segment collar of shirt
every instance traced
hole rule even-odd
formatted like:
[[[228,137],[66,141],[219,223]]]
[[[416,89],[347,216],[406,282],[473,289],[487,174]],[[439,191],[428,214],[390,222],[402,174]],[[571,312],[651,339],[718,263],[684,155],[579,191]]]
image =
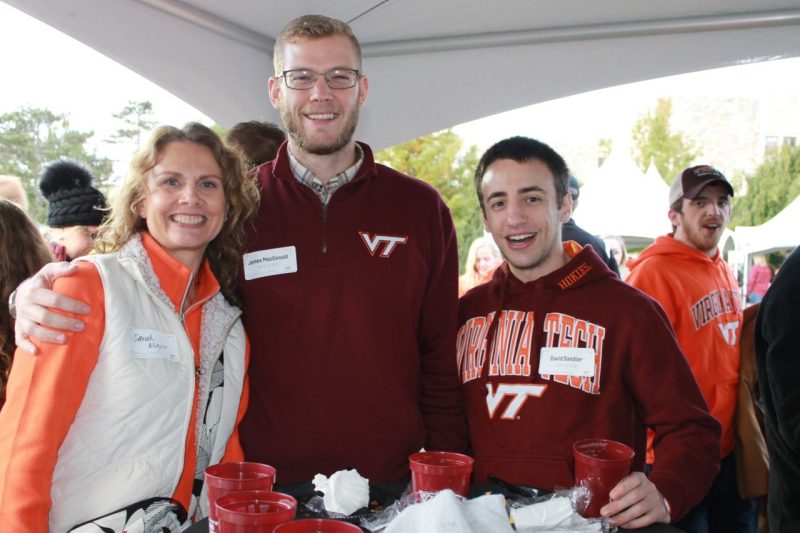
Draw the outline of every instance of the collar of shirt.
[[[354,165],[339,173],[327,183],[324,183],[314,176],[312,172],[301,164],[293,155],[291,151],[287,150],[291,170],[298,181],[307,186],[318,196],[323,205],[327,205],[334,192],[343,185],[353,179],[364,161],[364,152],[360,145],[355,144],[357,159]]]

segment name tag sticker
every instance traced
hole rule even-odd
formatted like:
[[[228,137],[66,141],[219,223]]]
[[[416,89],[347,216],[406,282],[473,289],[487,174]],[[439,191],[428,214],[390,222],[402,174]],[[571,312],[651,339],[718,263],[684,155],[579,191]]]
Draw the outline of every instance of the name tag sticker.
[[[295,245],[287,247],[277,248],[248,253],[243,256],[244,276],[246,280],[250,280],[264,277],[297,272],[297,258]]]
[[[131,353],[137,358],[158,358],[174,360],[178,360],[178,345],[175,335],[170,334],[154,330],[147,329],[129,328],[129,341]]]
[[[594,377],[595,373],[595,350],[591,348],[553,347],[543,347],[540,352],[539,374],[576,376],[583,377]]]

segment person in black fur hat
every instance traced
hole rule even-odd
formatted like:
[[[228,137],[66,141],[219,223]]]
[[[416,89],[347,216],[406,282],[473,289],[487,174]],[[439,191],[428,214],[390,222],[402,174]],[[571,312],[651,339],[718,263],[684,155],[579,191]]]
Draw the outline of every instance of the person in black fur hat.
[[[50,228],[48,235],[53,253],[57,260],[69,260],[87,254],[93,247],[93,238],[105,215],[106,202],[103,193],[92,186],[93,177],[85,167],[74,161],[66,159],[61,159],[48,165],[44,170],[39,183],[40,190],[49,203],[48,207],[47,224]]]

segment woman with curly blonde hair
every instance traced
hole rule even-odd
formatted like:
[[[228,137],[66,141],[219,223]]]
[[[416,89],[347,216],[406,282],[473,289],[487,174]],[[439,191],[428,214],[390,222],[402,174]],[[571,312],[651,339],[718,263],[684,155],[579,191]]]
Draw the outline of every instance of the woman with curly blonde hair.
[[[41,357],[22,357],[11,371],[6,408],[0,413],[0,503],[4,526],[15,531],[66,531],[80,526],[108,531],[178,531],[208,512],[202,473],[207,465],[243,459],[236,429],[247,405],[246,370],[250,351],[240,318],[236,288],[244,239],[243,225],[256,211],[259,195],[253,182],[245,176],[241,162],[209,128],[192,122],[182,129],[159,126],[132,160],[130,172],[112,201],[109,216],[100,229],[95,254],[77,260],[77,273],[57,279],[54,287],[63,294],[86,301],[92,309],[83,331],[67,333],[67,344],[40,344]]]
[[[34,223],[21,207],[9,200],[0,199],[0,409],[5,401],[5,387],[15,348],[14,335],[14,322],[9,312],[8,305],[9,295],[19,283],[36,272],[44,265],[53,260],[47,244]]]
[[[158,156],[164,146],[177,141],[191,142],[207,147],[213,154],[225,175],[237,175],[244,172],[240,158],[223,144],[218,143],[219,137],[211,130],[202,125],[193,123],[182,129],[169,126],[160,127],[153,132],[150,142],[135,154],[130,166],[129,177],[120,186],[111,203],[111,212],[99,231],[95,246],[98,252],[104,253],[117,251],[136,234],[147,228],[147,220],[138,213],[138,207],[146,195],[147,174],[156,166]],[[240,301],[235,289],[237,283],[245,237],[245,221],[255,214],[258,204],[258,192],[253,180],[238,177],[223,183],[228,204],[225,222],[218,236],[208,244],[207,255],[212,270],[218,279],[224,296],[233,304],[239,305]]]

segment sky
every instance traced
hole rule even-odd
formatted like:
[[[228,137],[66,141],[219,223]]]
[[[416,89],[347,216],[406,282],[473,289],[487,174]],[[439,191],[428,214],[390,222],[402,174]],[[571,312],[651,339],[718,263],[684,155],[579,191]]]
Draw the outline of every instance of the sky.
[[[0,113],[12,111],[24,105],[42,107],[70,116],[72,128],[95,131],[94,141],[103,152],[113,149],[100,141],[110,136],[117,127],[111,115],[120,111],[129,100],[148,100],[153,104],[157,123],[181,125],[191,120],[213,125],[213,120],[156,85],[90,48],[0,1],[0,65],[4,78],[0,86]],[[610,88],[546,102],[454,127],[467,145],[475,144],[482,150],[498,139],[518,133],[535,136],[555,145],[565,142],[604,138],[629,139],[632,125],[638,116],[652,108],[659,97],[704,96],[767,98],[776,95],[795,94],[800,82],[800,57],[676,76]],[[569,121],[564,117],[580,117],[580,127]],[[531,124],[542,124],[543,131],[531,131]]]
[[[90,140],[99,153],[117,161],[129,158],[130,147],[110,145],[101,141],[110,137],[120,126],[111,115],[120,112],[129,101],[149,101],[154,105],[156,123],[182,125],[190,121],[198,121],[212,126],[213,120],[160,87],[78,41],[0,1],[0,67],[3,71],[0,86],[0,114],[13,111],[23,106],[40,107],[69,115],[71,128],[83,131],[94,131],[96,135]]]
[[[629,139],[632,125],[643,113],[653,109],[658,98],[699,97],[765,99],[795,95],[800,84],[800,57],[782,60],[763,62],[678,75],[602,89],[518,109],[461,125],[454,128],[462,137],[485,149],[497,138],[494,132],[504,128],[509,136],[515,134],[514,128],[525,128],[529,135],[538,135],[530,130],[532,124],[547,125],[546,138],[551,142],[586,139],[611,138],[616,140]],[[573,117],[580,120],[580,128],[566,122],[564,117]]]

